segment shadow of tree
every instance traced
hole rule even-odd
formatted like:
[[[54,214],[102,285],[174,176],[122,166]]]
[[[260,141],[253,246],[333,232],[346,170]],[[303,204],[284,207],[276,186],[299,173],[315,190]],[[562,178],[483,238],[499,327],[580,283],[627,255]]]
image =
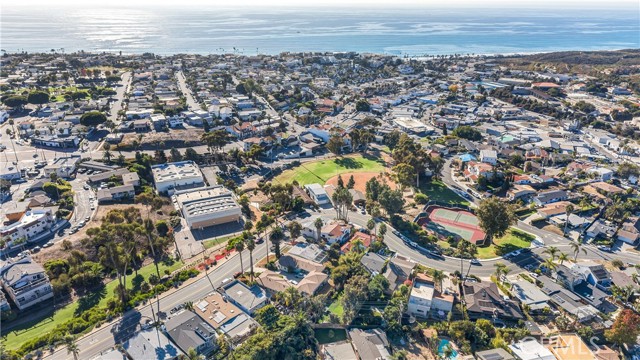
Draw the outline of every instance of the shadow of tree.
[[[74,312],[74,316],[79,316],[84,312],[98,305],[99,302],[107,295],[105,286],[101,284],[101,286],[94,288],[90,291],[87,291],[78,301],[78,308]]]
[[[145,281],[144,277],[142,275],[138,274],[134,276],[132,280],[132,290],[133,292],[137,292],[140,291],[141,284]]]
[[[111,333],[113,334],[114,341],[116,344],[120,344],[124,343],[127,339],[131,338],[136,332],[142,316],[138,310],[134,309],[125,314],[111,329]]]
[[[342,158],[334,159],[334,163],[342,167],[349,169],[356,169],[361,168],[364,166],[359,162],[358,162],[352,158],[346,157]]]

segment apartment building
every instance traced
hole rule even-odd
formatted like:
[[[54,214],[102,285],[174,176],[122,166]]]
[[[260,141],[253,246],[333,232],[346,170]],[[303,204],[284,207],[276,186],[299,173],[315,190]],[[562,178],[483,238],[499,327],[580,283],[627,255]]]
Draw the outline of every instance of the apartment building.
[[[192,229],[201,229],[207,227],[241,220],[242,216],[241,207],[237,204],[231,191],[222,186],[218,185],[200,190],[196,190],[181,192],[176,195],[177,202],[182,213],[188,225]]]
[[[44,268],[40,265],[32,261],[28,255],[22,258],[14,261],[10,260],[0,266],[0,280],[5,291],[16,305],[20,311],[29,307],[53,297],[53,291],[47,275]]]

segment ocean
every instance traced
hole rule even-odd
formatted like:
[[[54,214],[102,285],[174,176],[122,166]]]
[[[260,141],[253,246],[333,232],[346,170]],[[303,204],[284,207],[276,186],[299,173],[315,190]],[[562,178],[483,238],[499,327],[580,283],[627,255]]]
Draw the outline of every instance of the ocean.
[[[451,54],[503,54],[545,52],[567,50],[594,50],[640,48],[640,12],[636,9],[580,10],[534,9],[452,9],[423,7],[411,9],[300,8],[296,9],[274,8],[255,9],[187,8],[71,8],[12,7],[2,5],[0,46],[6,52],[79,51],[137,53],[150,52],[162,55],[181,53],[235,53],[248,55],[317,51],[350,51],[412,56]]]

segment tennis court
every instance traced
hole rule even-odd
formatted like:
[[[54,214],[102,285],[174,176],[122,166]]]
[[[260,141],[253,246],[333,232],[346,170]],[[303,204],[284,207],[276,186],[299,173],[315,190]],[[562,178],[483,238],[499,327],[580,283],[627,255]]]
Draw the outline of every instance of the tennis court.
[[[419,220],[419,224],[443,237],[456,236],[464,239],[475,244],[481,244],[484,240],[486,235],[479,226],[479,219],[472,213],[467,211],[456,209],[451,209],[435,206],[427,210],[427,216]]]

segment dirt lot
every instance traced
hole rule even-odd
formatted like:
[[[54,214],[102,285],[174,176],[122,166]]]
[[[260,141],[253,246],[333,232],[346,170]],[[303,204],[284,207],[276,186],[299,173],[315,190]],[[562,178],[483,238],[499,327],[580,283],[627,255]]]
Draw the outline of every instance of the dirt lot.
[[[116,209],[122,209],[130,207],[134,207],[140,209],[141,213],[146,217],[146,206],[139,204],[111,204],[109,205],[100,205],[97,209],[95,216],[83,227],[76,234],[66,235],[65,240],[70,240],[74,247],[79,245],[80,240],[86,237],[86,233],[87,229],[100,226],[102,218],[110,211]],[[65,258],[68,251],[62,249],[62,241],[58,241],[52,246],[48,248],[44,248],[38,253],[33,256],[37,262],[42,263],[52,259],[58,259]],[[152,211],[150,215],[151,219],[155,222],[161,219],[169,219],[169,213],[174,209],[172,205],[166,205],[160,210],[162,215]]]
[[[353,176],[355,181],[354,189],[362,192],[363,194],[366,193],[366,182],[375,177],[379,177],[380,182],[386,182],[392,189],[396,189],[397,185],[388,176],[386,177],[378,172],[358,172],[356,173],[345,173],[341,175],[341,176],[346,186],[348,182],[350,177]],[[338,179],[338,175],[327,180],[326,184],[337,185]]]
[[[160,142],[163,142],[162,148],[167,149],[178,147],[190,147],[202,145],[200,138],[204,131],[201,129],[173,129],[167,132],[127,133],[124,137],[122,142],[117,147],[123,150],[132,150],[134,147],[134,140],[140,143],[139,148],[143,150],[155,150]]]

